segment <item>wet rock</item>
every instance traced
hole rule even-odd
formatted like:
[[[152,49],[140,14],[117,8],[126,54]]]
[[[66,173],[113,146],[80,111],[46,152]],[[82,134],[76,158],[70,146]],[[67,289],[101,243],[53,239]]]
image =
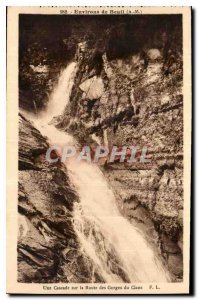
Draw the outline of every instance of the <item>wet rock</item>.
[[[166,236],[168,235],[162,234],[161,241],[162,239],[163,249],[164,251],[171,254],[177,254],[181,252],[181,251],[176,242],[171,240],[170,237]]]
[[[171,272],[175,275],[181,278],[183,274],[183,260],[182,255],[170,254],[168,258],[168,265]]]

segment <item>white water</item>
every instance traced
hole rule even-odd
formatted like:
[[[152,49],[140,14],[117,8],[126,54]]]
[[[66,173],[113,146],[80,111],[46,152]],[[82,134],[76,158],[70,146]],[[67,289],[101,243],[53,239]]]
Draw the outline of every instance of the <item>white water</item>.
[[[167,282],[169,277],[161,262],[154,251],[145,239],[140,231],[121,215],[117,207],[114,195],[107,183],[101,171],[96,165],[85,162],[80,163],[70,159],[66,162],[66,166],[69,172],[70,179],[79,195],[80,203],[75,205],[74,210],[74,227],[80,242],[82,252],[92,261],[94,268],[106,282],[121,282],[125,281],[130,282]],[[52,125],[48,125],[52,117],[62,112],[68,102],[76,70],[76,63],[71,63],[64,71],[60,77],[57,87],[52,95],[51,100],[45,113],[40,116],[35,122],[37,127],[43,135],[47,136],[52,145],[62,145],[75,144],[73,137],[57,129]]]

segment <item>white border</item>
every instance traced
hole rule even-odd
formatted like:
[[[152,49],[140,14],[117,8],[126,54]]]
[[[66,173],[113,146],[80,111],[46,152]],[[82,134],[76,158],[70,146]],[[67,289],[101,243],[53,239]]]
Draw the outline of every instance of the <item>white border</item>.
[[[5,19],[5,5],[12,6],[34,6],[43,5],[51,6],[64,5],[64,6],[68,5],[72,6],[77,5],[81,6],[85,5],[85,1],[80,0],[76,1],[71,0],[68,4],[67,1],[58,1],[34,0],[34,2],[27,0],[21,1],[1,0],[0,7],[0,18],[1,22],[0,31],[0,42],[1,47],[0,64],[1,68],[0,89],[1,96],[0,107],[0,119],[1,123],[0,130],[1,138],[0,157],[2,158],[0,170],[1,174],[1,186],[0,190],[1,194],[0,219],[0,231],[1,243],[0,250],[1,248],[0,259],[0,293],[1,299],[7,299],[8,295],[5,295],[5,215],[6,217],[5,208],[5,161],[6,161],[5,157],[6,153],[5,148],[5,135],[6,113],[5,109],[6,107],[5,103],[6,95],[6,53],[5,38],[6,34]],[[192,5],[196,9],[198,6],[197,1],[168,1],[170,0],[162,1],[143,1],[114,1],[111,0],[107,1],[100,0],[100,5],[109,5],[113,6],[120,5],[120,3],[125,6],[129,6],[132,5],[137,6],[141,5],[160,6],[188,5]],[[88,6],[98,5],[97,1],[86,1],[86,5]],[[198,106],[194,104],[195,111],[195,115],[198,116]],[[197,171],[198,168],[198,164],[196,160],[194,167]],[[79,298],[79,296],[66,296],[69,298]],[[198,181],[196,178],[195,186],[198,187]],[[142,299],[146,297],[143,296],[138,296],[138,299]],[[198,83],[198,79],[196,79],[195,86],[196,87]],[[196,117],[195,119],[196,130],[197,128]],[[25,299],[29,299],[30,297],[26,295]],[[196,26],[196,38],[197,36],[197,24]],[[156,296],[155,299],[159,299],[161,297]],[[125,296],[119,296],[120,299]],[[39,295],[37,298],[42,299]],[[59,296],[55,296],[52,298],[56,298]],[[196,47],[197,45],[197,39],[196,40]],[[194,197],[196,201],[196,199],[195,194]],[[197,280],[195,284],[196,286]],[[197,71],[197,64],[196,69]],[[196,153],[196,147],[195,150]]]

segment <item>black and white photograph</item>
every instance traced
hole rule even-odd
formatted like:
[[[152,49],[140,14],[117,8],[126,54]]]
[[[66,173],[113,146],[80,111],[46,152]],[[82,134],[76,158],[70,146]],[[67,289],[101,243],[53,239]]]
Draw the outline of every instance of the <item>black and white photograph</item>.
[[[8,205],[7,209],[8,243],[8,293],[71,294],[170,294],[189,293],[190,182],[191,140],[191,69],[188,64],[191,60],[191,7],[154,8],[150,7],[17,7],[9,7],[7,19],[8,33],[7,48],[8,122]]]

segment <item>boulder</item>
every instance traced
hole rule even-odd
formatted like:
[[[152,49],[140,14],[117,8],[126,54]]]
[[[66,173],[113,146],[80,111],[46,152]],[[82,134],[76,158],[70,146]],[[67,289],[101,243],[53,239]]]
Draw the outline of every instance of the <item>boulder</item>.
[[[90,100],[95,99],[97,99],[101,97],[104,91],[104,86],[103,81],[101,77],[93,76],[95,77],[90,78],[86,80],[82,83],[80,84],[79,88],[85,93],[84,97],[90,99]]]

